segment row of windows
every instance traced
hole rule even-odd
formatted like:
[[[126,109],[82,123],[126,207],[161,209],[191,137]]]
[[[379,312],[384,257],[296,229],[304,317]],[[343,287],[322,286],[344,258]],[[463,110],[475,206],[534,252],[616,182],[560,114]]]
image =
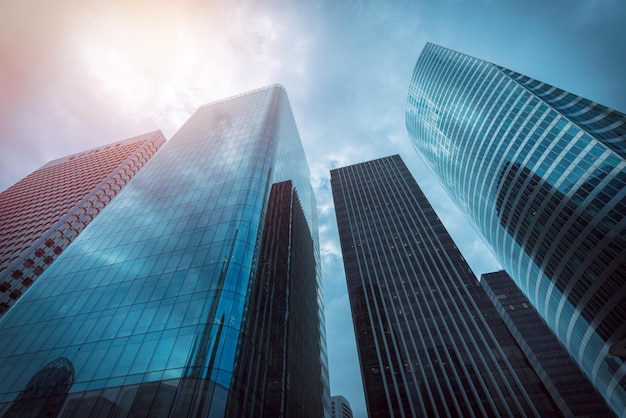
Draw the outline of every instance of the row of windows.
[[[437,242],[441,232],[434,227],[439,224],[424,198],[418,203],[413,196],[420,194],[415,187],[405,185],[385,160],[376,161],[332,171],[333,189],[342,190],[334,193],[337,209],[352,208],[343,215],[338,215],[340,232],[351,237],[351,250],[345,252],[344,259],[352,304],[357,307],[354,313],[357,332],[368,332],[378,340],[382,358],[399,358],[421,360],[417,347],[439,345],[446,341],[464,346],[459,348],[472,363],[468,368],[475,367],[491,379],[489,392],[498,393],[505,398],[507,389],[517,394],[518,389],[492,383],[502,371],[502,366],[487,366],[498,362],[492,358],[495,343],[470,301],[466,286],[454,286],[454,282],[476,281],[470,273],[462,273],[467,266],[460,256],[453,262],[452,247],[439,253],[436,248],[447,245]],[[435,362],[405,371],[403,367],[382,363],[375,367],[377,375],[385,379],[390,392],[399,391],[397,396],[420,398],[424,394],[416,394],[402,382],[413,382],[419,376],[430,373],[427,369],[439,370],[450,362],[450,353],[442,352]],[[429,250],[424,252],[424,260],[433,259],[428,263],[413,263],[396,251],[385,252],[380,245],[374,244],[385,236],[392,243],[399,241],[414,247],[416,242],[424,241]],[[396,222],[393,216],[387,217],[388,212],[405,205],[413,207],[416,213],[402,222]],[[445,394],[450,388],[444,389],[445,381],[452,382],[456,377],[448,376],[440,380],[433,374],[433,380],[438,379]],[[368,202],[370,210],[364,220],[358,215],[365,205],[359,202]],[[369,184],[356,179],[376,176],[380,180]],[[424,230],[422,239],[413,233],[421,228]],[[361,349],[361,359],[368,358],[365,349]],[[371,215],[381,225],[376,229]],[[393,181],[381,180],[392,175]],[[355,262],[358,270],[351,267]]]
[[[301,145],[287,144],[299,142],[292,119],[251,136],[242,147],[234,147],[227,130],[220,132],[206,128],[220,118],[204,114],[202,110],[193,118],[103,212],[95,218],[88,229],[61,255],[62,263],[53,263],[43,277],[5,317],[0,326],[12,336],[2,340],[11,346],[2,348],[0,371],[20,380],[0,382],[0,392],[7,393],[5,399],[12,399],[38,368],[52,357],[64,356],[73,362],[76,369],[76,381],[72,389],[77,391],[130,383],[130,379],[139,375],[146,382],[166,378],[197,362],[205,369],[192,372],[203,377],[209,358],[205,355],[217,347],[214,372],[226,372],[209,378],[225,386],[230,385],[250,273],[255,266],[256,248],[268,180],[293,173],[299,175],[294,180],[309,220],[313,206]],[[271,110],[245,107],[242,119],[256,119],[247,112],[255,112],[260,124]],[[291,155],[287,165],[273,166],[278,151]],[[192,354],[196,340],[209,341],[203,352]],[[157,343],[172,344],[174,348],[155,346],[143,338],[155,334]],[[318,319],[322,317],[320,301],[314,297],[311,301]],[[272,96],[272,104],[289,106],[284,95],[279,100]],[[310,233],[317,256],[317,233],[311,228]],[[211,182],[218,173],[224,181],[220,184]],[[273,135],[280,129],[290,134],[283,137]],[[190,330],[194,334],[182,335],[178,330]],[[97,358],[82,357],[98,351]],[[228,158],[242,162],[229,165]],[[205,132],[197,136],[196,127]],[[321,278],[315,269],[318,285]],[[35,362],[30,356],[37,351]],[[290,382],[299,385],[297,377]],[[232,184],[233,177],[241,182]],[[245,148],[246,156],[239,154]]]
[[[616,181],[616,173],[625,169],[619,144],[610,145],[606,135],[621,135],[618,128],[599,134],[596,130],[608,127],[623,115],[607,111],[598,105],[526,78],[519,80],[516,74],[502,68],[486,71],[491,64],[430,45],[418,62],[410,88],[407,109],[407,126],[416,146],[430,162],[455,201],[472,217],[499,256],[500,262],[509,270],[556,329],[562,339],[572,340],[571,349],[578,351],[579,344],[585,345],[581,331],[586,329],[581,313],[590,320],[602,310],[607,312],[606,298],[589,299],[576,313],[564,308],[564,304],[582,300],[597,289],[584,279],[582,273],[600,268],[593,276],[624,274],[615,267],[605,270],[622,253],[606,246],[592,250],[580,244],[593,229],[590,224],[600,223],[597,232],[602,236],[616,233],[624,214],[618,197],[626,187],[623,181]],[[604,339],[619,329],[618,317],[625,315],[614,306],[615,317],[609,314],[595,332]],[[505,165],[516,163],[532,171],[541,181],[532,182],[502,175],[512,170]],[[579,210],[576,216],[558,214],[564,199],[576,200]],[[532,94],[536,89],[558,98],[557,109],[551,108]],[[592,120],[589,133],[563,118],[564,113],[575,122]],[[585,354],[596,363],[604,361],[598,346]],[[608,173],[608,177],[587,188],[584,182]],[[610,374],[598,375],[605,387],[611,379]],[[570,329],[562,322],[578,324],[581,330]],[[626,403],[623,392],[615,405]],[[615,283],[609,279],[606,283],[615,292]],[[515,82],[530,85],[528,90]],[[558,286],[549,286],[551,278]],[[501,88],[513,84],[511,90]]]
[[[10,250],[10,262],[19,259],[25,259],[23,266],[11,267],[13,280],[10,284],[12,291],[5,295],[0,295],[0,313],[6,312],[9,308],[22,294],[25,289],[31,286],[35,279],[42,274],[45,269],[90,222],[93,218],[117,193],[122,187],[124,183],[119,179],[114,182],[108,182],[85,202],[83,206],[74,210],[74,214],[65,222],[54,230],[50,230],[46,235],[58,239],[58,245],[49,251],[44,248],[40,248],[34,251],[35,261],[31,258],[25,258],[32,254],[23,252],[31,246],[32,242],[43,237],[41,233],[48,230],[51,226],[45,219],[35,226],[31,226],[30,229],[13,239],[13,246],[7,246],[5,250]],[[126,173],[130,172],[134,174],[137,170],[128,166],[122,168],[126,178],[131,178]],[[21,214],[24,219],[30,218],[31,214]],[[49,238],[46,242],[55,242]],[[58,219],[58,214],[51,221]],[[25,268],[25,272],[22,272],[21,268]],[[51,248],[52,244],[45,246]],[[142,157],[142,163],[146,162]],[[33,219],[41,219],[40,216]]]

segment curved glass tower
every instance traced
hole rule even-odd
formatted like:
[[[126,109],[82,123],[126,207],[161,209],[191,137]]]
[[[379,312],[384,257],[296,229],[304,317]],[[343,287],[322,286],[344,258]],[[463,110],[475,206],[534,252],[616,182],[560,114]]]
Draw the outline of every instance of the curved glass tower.
[[[315,205],[304,153],[285,89],[275,85],[202,106],[141,170],[0,321],[0,412],[13,416],[88,416],[96,412],[102,416],[190,416],[197,417],[330,416],[330,410]],[[57,378],[50,365],[59,358],[68,378]]]
[[[623,347],[626,329],[626,116],[619,112],[493,64],[428,43],[417,62],[409,89],[406,117],[406,124],[414,145],[456,203],[464,211],[505,268],[528,297],[615,412],[626,417],[626,367]]]

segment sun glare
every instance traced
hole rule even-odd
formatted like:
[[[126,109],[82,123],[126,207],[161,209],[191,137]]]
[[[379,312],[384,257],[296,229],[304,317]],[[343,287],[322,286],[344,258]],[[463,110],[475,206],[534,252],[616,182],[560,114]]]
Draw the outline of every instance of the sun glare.
[[[282,81],[273,76],[282,70],[285,64],[279,57],[285,46],[280,40],[281,27],[277,27],[276,21],[265,15],[256,15],[253,9],[237,8],[227,13],[217,8],[205,9],[188,4],[183,7],[152,8],[150,18],[143,15],[144,10],[117,10],[115,14],[93,13],[78,21],[73,29],[73,46],[78,66],[83,73],[91,91],[98,99],[112,104],[132,117],[151,117],[156,114],[163,115],[184,114],[183,122],[192,110],[201,104],[268,84]]]
[[[94,19],[89,30],[76,40],[76,50],[79,63],[92,85],[92,90],[102,100],[112,101],[123,110],[132,114],[140,114],[147,108],[152,110],[173,103],[189,90],[194,88],[199,57],[201,53],[199,46],[185,28],[176,24],[176,20],[163,25],[155,25],[141,24],[134,20],[117,21],[112,19]]]
[[[95,42],[88,42],[83,51],[84,62],[90,75],[95,78],[101,92],[113,98],[128,110],[132,111],[137,109],[148,100],[151,93],[153,94],[154,81],[137,71],[127,52],[112,46],[99,44]]]

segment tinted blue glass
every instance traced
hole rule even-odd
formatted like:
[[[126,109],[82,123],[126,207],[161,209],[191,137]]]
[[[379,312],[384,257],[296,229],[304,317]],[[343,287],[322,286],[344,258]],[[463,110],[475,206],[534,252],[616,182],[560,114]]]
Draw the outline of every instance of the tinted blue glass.
[[[151,161],[106,208],[31,289],[23,301],[0,322],[0,330],[6,337],[0,343],[0,361],[11,365],[0,385],[1,402],[14,401],[34,374],[56,357],[68,358],[75,369],[75,380],[68,393],[141,383],[138,394],[150,387],[150,382],[181,378],[176,396],[180,397],[191,390],[185,386],[192,379],[209,379],[228,391],[230,387],[250,283],[257,271],[258,241],[262,233],[263,220],[272,184],[289,179],[299,194],[316,257],[318,252],[314,203],[306,160],[285,91],[281,86],[272,86],[201,107]],[[320,363],[317,372],[326,370],[325,340],[319,338]],[[319,395],[324,398],[328,409],[328,379],[324,375]],[[320,293],[313,292],[310,297],[317,300],[317,313],[324,328]],[[315,270],[316,289],[322,284],[318,266]]]
[[[409,90],[406,124],[416,150],[422,155],[450,194],[491,247],[501,263],[534,305],[613,409],[619,414],[626,409],[626,366],[623,359],[608,354],[611,348],[626,341],[626,329],[623,325],[626,314],[626,254],[626,164],[624,158],[626,115],[495,65],[428,43],[417,62]]]

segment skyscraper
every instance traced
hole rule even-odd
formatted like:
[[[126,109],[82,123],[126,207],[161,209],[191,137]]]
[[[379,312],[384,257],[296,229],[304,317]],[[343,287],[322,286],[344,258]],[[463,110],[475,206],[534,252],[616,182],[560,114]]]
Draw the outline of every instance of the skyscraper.
[[[353,418],[353,413],[349,403],[344,396],[339,395],[337,396],[331,396],[331,418]]]
[[[481,284],[504,322],[524,353],[529,362],[566,416],[584,417],[615,417],[603,399],[598,393],[549,328],[506,272],[504,270],[481,275]]]
[[[535,374],[527,365],[521,351],[503,324],[479,283],[400,157],[389,157],[332,170],[331,181],[343,258],[369,417],[461,416],[558,416],[558,409]]]
[[[626,137],[626,116],[620,112],[493,64],[428,43],[418,59],[409,89],[406,122],[414,146],[441,181],[451,197],[467,215],[501,263],[618,416],[626,416],[626,355],[618,348],[626,346]]]
[[[56,258],[154,154],[166,142],[160,130],[149,133],[51,161],[0,194],[0,315],[4,314]]]
[[[202,106],[58,259],[14,308],[0,322],[0,388],[2,411],[13,417],[26,413],[68,416],[89,416],[93,414],[177,416],[330,416],[315,205],[306,160],[284,87],[275,85]]]

